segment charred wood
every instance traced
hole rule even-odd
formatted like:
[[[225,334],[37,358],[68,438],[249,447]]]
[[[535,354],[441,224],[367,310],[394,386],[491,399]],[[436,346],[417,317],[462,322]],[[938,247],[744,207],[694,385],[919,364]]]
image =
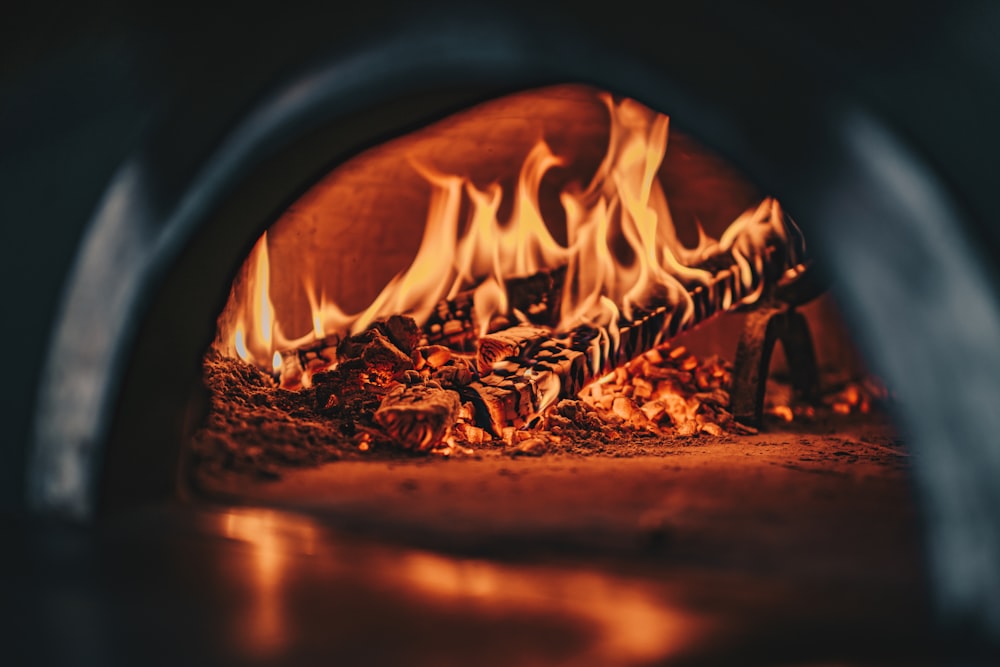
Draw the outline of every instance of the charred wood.
[[[742,299],[760,288],[766,277],[778,270],[771,267],[746,286],[739,276],[743,269],[735,262],[730,267],[715,271],[712,280],[690,289],[691,305],[653,304],[646,309],[633,309],[633,319],[618,324],[617,333],[602,327],[580,326],[560,336],[530,326],[518,326],[483,337],[476,365],[481,378],[469,384],[464,395],[476,404],[477,424],[498,435],[504,427],[523,427],[540,411],[541,401],[551,400],[552,386],[558,386],[558,397],[572,398],[589,382],[619,367],[686,329],[732,307]],[[712,258],[714,265],[720,265],[722,258]]]
[[[551,336],[550,330],[543,328],[523,325],[517,326],[482,337],[479,341],[476,362],[477,370],[482,377],[491,373],[496,362],[511,358],[529,358],[537,347]]]
[[[516,311],[526,317],[528,322],[541,326],[554,326],[559,318],[562,292],[567,268],[563,267],[540,271],[530,276],[506,279],[505,286],[510,313],[501,315],[486,326],[487,330],[494,331],[506,328],[514,318],[511,314]],[[458,292],[455,297],[439,301],[423,328],[424,338],[427,344],[441,344],[458,351],[475,352],[478,334],[483,324],[475,321],[474,304],[475,288]]]
[[[405,448],[420,451],[427,451],[442,444],[457,420],[461,404],[458,393],[443,388],[434,382],[412,385],[397,385],[386,394],[374,415],[375,422],[398,444]]]
[[[415,366],[412,357],[404,353],[376,327],[362,333],[351,336],[343,340],[338,349],[339,364],[332,370],[314,373],[312,379],[316,392],[317,407],[322,410],[339,409],[362,413],[371,413],[394,384],[402,380],[406,371],[413,370]]]

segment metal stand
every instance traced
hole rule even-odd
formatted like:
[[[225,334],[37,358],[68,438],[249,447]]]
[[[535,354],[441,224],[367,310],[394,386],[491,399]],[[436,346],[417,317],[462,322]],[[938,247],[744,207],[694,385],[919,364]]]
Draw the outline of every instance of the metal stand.
[[[777,306],[763,306],[748,313],[744,329],[739,342],[734,365],[734,373],[730,409],[735,419],[742,423],[756,428],[761,425],[766,384],[772,352],[777,341],[781,341],[788,363],[792,384],[798,398],[809,401],[818,398],[819,382],[817,364],[811,336],[806,319],[787,305]]]

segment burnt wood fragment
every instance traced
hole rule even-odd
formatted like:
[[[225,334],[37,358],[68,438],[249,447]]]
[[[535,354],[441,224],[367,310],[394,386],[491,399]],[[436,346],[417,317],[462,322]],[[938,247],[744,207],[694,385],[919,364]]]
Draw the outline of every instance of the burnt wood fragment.
[[[374,323],[371,328],[376,328],[389,338],[396,347],[405,354],[410,355],[417,346],[422,336],[421,329],[412,317],[401,315],[393,315],[388,318]]]
[[[512,311],[516,309],[526,317],[531,324],[553,327],[557,325],[560,318],[561,300],[567,269],[566,265],[553,269],[540,271],[530,276],[507,279],[505,283],[509,307]]]
[[[386,394],[374,415],[375,422],[402,447],[418,451],[427,451],[443,443],[457,420],[461,404],[458,394],[431,382],[411,385],[397,385]]]
[[[530,276],[505,279],[504,285],[510,311],[518,310],[532,324],[544,326],[555,326],[559,319],[562,294],[567,267],[563,266],[552,269],[544,269]],[[428,344],[440,344],[455,350],[466,352],[475,351],[477,338],[483,324],[475,321],[474,302],[475,287],[460,292],[453,297],[439,301],[423,327],[424,338]],[[496,323],[506,323],[496,327],[491,324],[486,327],[491,332],[505,328],[513,318],[507,312],[496,319]]]
[[[312,381],[315,387],[317,407],[322,410],[341,409],[363,413],[370,413],[395,382],[403,381],[406,371],[414,369],[414,363],[411,357],[400,350],[377,327],[344,339],[338,349],[338,356],[341,360],[334,370],[313,374]]]
[[[414,368],[414,363],[410,355],[403,352],[378,329],[371,329],[362,333],[349,337],[342,342],[338,350],[338,354],[343,364],[354,360],[360,359],[370,374],[377,375],[386,381],[398,379],[399,375],[405,371]]]
[[[489,375],[495,363],[510,358],[529,357],[537,346],[550,337],[551,333],[548,329],[532,326],[520,325],[482,337],[479,341],[476,361],[478,373],[482,376]]]

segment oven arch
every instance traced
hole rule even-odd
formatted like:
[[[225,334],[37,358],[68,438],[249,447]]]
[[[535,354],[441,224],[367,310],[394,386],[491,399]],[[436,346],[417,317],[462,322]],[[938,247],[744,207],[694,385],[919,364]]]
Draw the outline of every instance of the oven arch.
[[[671,115],[692,134],[722,154],[790,206],[837,275],[840,298],[874,364],[901,393],[900,424],[910,435],[938,597],[947,616],[1000,631],[1000,495],[995,488],[1000,459],[990,437],[999,430],[1000,362],[993,348],[1000,337],[1000,309],[989,267],[972,237],[973,222],[925,155],[898,133],[857,93],[817,63],[783,57],[731,34],[731,52],[767,69],[772,78],[749,91],[744,65],[720,71],[683,57],[693,38],[682,37],[658,54],[605,45],[586,32],[552,32],[551,26],[512,20],[478,27],[457,21],[380,37],[334,56],[277,85],[244,115],[194,174],[180,197],[166,203],[157,199],[158,164],[149,155],[137,154],[119,169],[90,224],[67,285],[44,371],[29,456],[28,503],[35,512],[88,519],[105,506],[175,497],[181,444],[176,437],[197,379],[197,363],[238,262],[270,220],[335,161],[420,123],[498,94],[549,83],[577,81],[624,93]]]

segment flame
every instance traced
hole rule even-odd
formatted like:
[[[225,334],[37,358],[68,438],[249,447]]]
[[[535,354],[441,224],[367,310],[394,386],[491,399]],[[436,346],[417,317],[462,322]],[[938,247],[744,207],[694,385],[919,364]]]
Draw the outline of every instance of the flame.
[[[237,316],[219,319],[236,325],[220,330],[223,349],[257,365],[280,367],[278,350],[290,349],[333,334],[343,335],[364,330],[375,320],[404,313],[423,325],[440,301],[471,290],[475,328],[483,335],[497,315],[526,321],[530,315],[512,309],[506,284],[512,279],[565,268],[564,286],[554,332],[567,332],[582,324],[601,327],[601,346],[618,346],[618,325],[652,303],[667,304],[678,310],[682,328],[693,323],[694,307],[689,291],[697,284],[709,285],[713,274],[695,266],[715,253],[729,252],[738,268],[741,304],[759,300],[763,287],[762,272],[767,244],[787,240],[786,220],[777,201],[768,198],[738,217],[718,240],[709,237],[700,226],[697,246],[687,248],[677,236],[665,193],[657,177],[669,140],[669,118],[629,98],[616,100],[608,93],[599,93],[611,123],[607,152],[588,184],[570,184],[558,195],[566,218],[566,243],[557,241],[540,211],[539,194],[546,173],[566,163],[540,138],[526,155],[513,189],[507,194],[497,182],[478,188],[469,177],[444,173],[410,158],[410,165],[429,183],[431,193],[421,244],[409,267],[391,280],[365,310],[351,316],[316,292],[317,275],[302,275],[301,282],[311,311],[311,330],[295,341],[283,337],[269,293],[270,270],[266,232],[256,244],[247,261],[249,301],[231,298],[229,307]],[[510,216],[502,221],[498,215],[505,196],[511,196]],[[735,305],[732,292],[724,294],[725,306]]]
[[[275,328],[274,307],[270,297],[270,265],[268,249],[267,232],[265,231],[253,246],[245,263],[243,272],[247,286],[242,301],[236,309],[238,314],[234,319],[234,328],[230,348],[226,351],[233,352],[242,360],[253,363],[266,359],[270,360],[274,347]],[[237,291],[235,287],[229,301],[233,303]]]
[[[303,286],[310,308],[311,319],[313,331],[313,336],[315,340],[322,340],[325,336],[325,330],[321,308],[322,298],[317,301],[315,286],[312,277],[307,277],[303,279]]]
[[[496,278],[490,275],[474,293],[473,301],[475,318],[479,323],[479,335],[483,336],[488,333],[491,320],[494,315],[507,311],[507,297],[506,293]]]
[[[242,323],[241,323],[236,326],[234,338],[234,346],[239,358],[245,361],[249,361],[249,353],[246,347],[245,334]]]
[[[435,304],[444,297],[449,283],[446,279],[456,251],[455,238],[457,231],[463,184],[463,178],[439,173],[428,167],[413,163],[415,167],[433,187],[424,234],[416,256],[409,269],[392,280],[371,305],[352,325],[352,332],[362,331],[378,318],[394,314],[409,314],[419,322],[425,321]]]
[[[558,376],[553,373],[539,373],[532,369],[528,369],[525,376],[533,385],[538,397],[536,412],[527,419],[527,423],[531,424],[538,418],[542,416],[549,407],[554,404],[559,397],[561,389],[561,382]]]

